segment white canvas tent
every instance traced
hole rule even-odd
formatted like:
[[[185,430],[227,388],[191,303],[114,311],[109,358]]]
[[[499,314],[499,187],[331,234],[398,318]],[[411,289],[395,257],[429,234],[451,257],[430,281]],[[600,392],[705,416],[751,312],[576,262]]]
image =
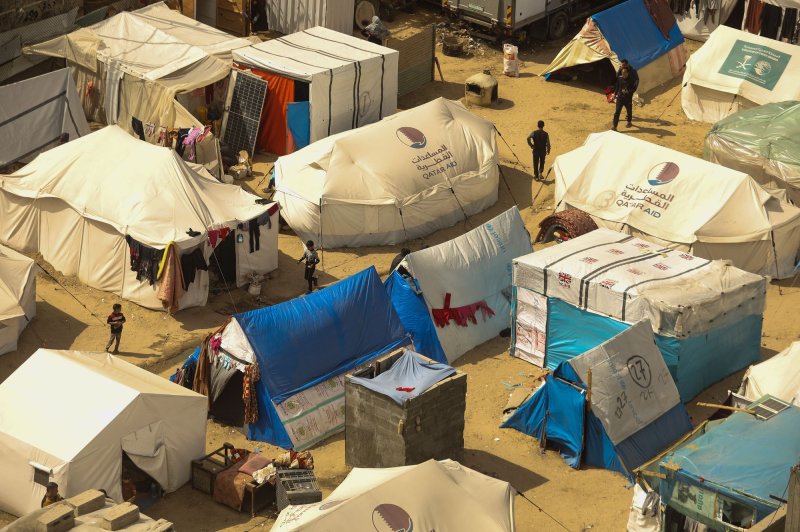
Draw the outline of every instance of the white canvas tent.
[[[239,225],[272,212],[266,225],[260,227],[260,249],[251,253],[248,246],[249,235],[244,235],[243,242],[235,244],[236,279],[228,279],[226,283],[244,286],[251,272],[265,273],[277,268],[277,239],[278,217],[275,206],[255,203],[260,199],[237,186],[220,183],[198,167],[190,167],[172,150],[142,142],[114,125],[41,154],[29,164],[13,174],[0,176],[0,241],[18,250],[37,251],[56,269],[97,289],[112,292],[145,307],[162,308],[157,292],[160,282],[150,285],[146,279],[140,281],[130,267],[130,254],[126,235],[151,248],[163,249],[173,241],[182,255],[199,248],[207,261],[213,251],[208,232],[228,229],[233,239],[242,230]],[[199,271],[179,302],[179,308],[205,305],[208,294],[208,271]],[[194,237],[187,233],[190,229],[196,232]]]
[[[275,165],[276,199],[281,203],[285,220],[303,240],[311,239],[329,248],[349,246],[386,245],[420,237],[453,224],[487,208],[497,201],[499,174],[494,124],[469,112],[459,103],[439,98],[421,106],[395,114],[377,123],[319,141],[293,154],[279,158]]]
[[[683,78],[682,105],[684,112],[689,119],[713,123],[733,113],[763,104],[792,100],[800,100],[800,47],[765,37],[755,35],[721,25],[711,35],[705,44],[689,58]]]
[[[39,507],[46,488],[40,482],[56,481],[62,496],[69,497],[90,489],[104,489],[112,499],[122,502],[121,473],[124,452],[142,470],[152,477],[168,492],[173,492],[190,479],[190,461],[204,455],[207,408],[207,398],[106,353],[92,353],[40,349],[0,385],[0,467],[4,479],[0,486],[0,510],[20,516]]]
[[[555,198],[558,209],[577,208],[591,215],[598,225],[644,238],[662,245],[689,251],[698,257],[730,260],[738,268],[779,279],[793,275],[800,242],[800,209],[771,196],[748,175],[666,148],[619,133],[610,131],[590,135],[584,145],[557,158],[554,164],[556,177]]]
[[[69,69],[65,68],[16,83],[0,87],[0,167],[19,161],[26,162],[39,152],[58,144],[62,134],[67,134],[70,141],[90,133],[76,89]]]
[[[511,532],[515,530],[513,507],[515,491],[509,483],[482,474],[451,460],[436,461],[430,460],[418,465],[380,469],[354,468],[340,485],[323,502],[306,505],[289,506],[280,513],[271,531],[275,532],[304,531],[310,532],[338,530],[447,531]]]
[[[355,0],[267,0],[267,9],[268,25],[271,31],[277,31],[284,34],[289,34],[320,26],[349,35],[353,32]]]
[[[448,362],[452,362],[474,347],[495,337],[503,330],[508,328],[511,308],[511,263],[513,259],[532,252],[530,236],[516,206],[463,235],[438,245],[408,254],[402,264],[414,279],[421,292],[426,311],[423,315],[420,305],[404,303],[409,291],[403,286],[390,288],[390,294],[401,321],[412,334],[418,351],[438,360],[435,343],[437,338]],[[446,308],[467,309],[457,319],[454,315],[438,323],[434,311]],[[391,283],[409,282],[398,274]],[[436,330],[434,339],[428,334],[431,329]]]
[[[37,269],[33,260],[4,246],[0,245],[0,355],[16,350],[19,335],[29,322],[36,314],[36,306],[35,287]]]
[[[330,135],[375,122],[395,112],[397,108],[398,74],[399,52],[325,27],[314,27],[307,30],[235,50],[232,57],[236,63],[285,78],[308,83],[310,138],[312,143]],[[270,127],[270,117],[265,118],[264,127]]]
[[[745,3],[745,0],[720,0],[719,8],[716,14],[715,20],[710,16],[706,19],[704,10],[698,14],[697,9],[690,9],[686,12],[675,15],[681,32],[686,39],[703,42],[707,41],[712,32],[718,27],[727,21],[739,1]]]
[[[175,99],[176,95],[205,87],[228,76],[231,66],[231,50],[251,44],[249,40],[235,37],[182,15],[160,2],[132,12],[123,12],[93,25],[43,43],[27,47],[24,53],[66,58],[68,66],[75,68],[77,84],[87,116],[101,123],[119,124],[131,132],[131,117],[160,126],[173,127],[187,127],[203,125]]]
[[[800,342],[795,341],[787,348],[766,361],[749,367],[743,378],[739,393],[751,401],[755,401],[768,394],[793,404],[800,406]]]

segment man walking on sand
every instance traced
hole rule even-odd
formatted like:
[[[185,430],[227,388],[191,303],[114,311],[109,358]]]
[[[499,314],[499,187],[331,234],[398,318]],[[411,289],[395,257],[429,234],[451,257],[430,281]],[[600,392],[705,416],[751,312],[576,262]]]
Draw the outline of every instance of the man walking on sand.
[[[551,147],[548,133],[544,129],[545,121],[539,120],[537,124],[538,129],[532,132],[527,138],[527,142],[533,153],[533,163],[534,179],[538,181],[541,177],[542,179],[546,155],[549,155]]]
[[[616,103],[615,112],[613,118],[613,130],[617,131],[620,115],[623,107],[626,109],[627,117],[626,127],[632,127],[632,99],[638,85],[631,76],[629,67],[623,66],[620,70],[620,74],[617,78],[615,86],[615,95]]]

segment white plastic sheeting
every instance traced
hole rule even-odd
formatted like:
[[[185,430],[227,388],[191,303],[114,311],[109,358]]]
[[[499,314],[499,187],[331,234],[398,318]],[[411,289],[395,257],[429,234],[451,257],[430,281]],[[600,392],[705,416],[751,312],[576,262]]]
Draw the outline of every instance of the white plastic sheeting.
[[[325,27],[315,27],[307,30],[235,50],[232,55],[235,62],[288,78],[309,83],[310,121],[310,143],[331,135],[376,122],[394,113],[397,108],[398,74],[399,52]]]
[[[743,395],[748,399],[754,401],[768,394],[793,404],[800,406],[800,342],[793,342],[788,348],[762,363],[750,366],[744,375],[739,394]]]
[[[598,225],[640,236],[664,246],[689,251],[699,257],[730,260],[734,265],[747,271],[777,278],[785,278],[793,275],[800,243],[800,209],[773,197],[746,174],[626,135],[610,131],[590,135],[582,146],[555,159],[555,198],[559,211],[573,206],[591,215]]]
[[[279,158],[275,165],[276,199],[283,207],[283,217],[303,241],[310,239],[327,248],[392,244],[424,236],[440,228],[451,226],[469,215],[482,211],[497,202],[499,177],[495,131],[492,123],[469,112],[459,103],[439,98],[421,106],[395,114],[377,123],[318,141],[290,155]]]
[[[616,445],[646,427],[681,402],[678,391],[653,337],[650,322],[642,320],[608,341],[585,353],[572,359],[569,363],[583,382],[589,382],[588,375],[591,370],[591,409],[603,425],[610,440]],[[625,407],[618,406],[622,403],[624,399]]]
[[[0,386],[0,468],[3,472],[3,481],[0,485],[0,509],[19,516],[38,508],[46,488],[33,481],[33,463],[51,471],[50,480],[57,482],[62,496],[69,497],[90,489],[105,489],[109,496],[118,502],[122,500],[121,485],[122,455],[127,447],[136,455],[158,454],[163,451],[163,461],[149,460],[148,471],[158,479],[165,492],[175,491],[190,479],[190,462],[205,453],[207,398],[106,353],[92,353],[39,349]],[[139,445],[134,445],[135,440],[146,440]],[[159,438],[144,438],[156,433]]]
[[[515,491],[508,482],[489,477],[450,460],[436,461],[430,460],[418,465],[380,469],[354,468],[341,484],[323,502],[306,505],[291,505],[281,512],[272,528],[273,532],[305,531],[310,532],[337,530],[452,531],[513,532],[515,528],[513,507]]]
[[[657,334],[681,338],[737,321],[749,315],[763,313],[766,290],[766,278],[743,271],[719,261],[709,261],[678,251],[667,249],[643,240],[605,229],[599,229],[582,236],[514,260],[514,285],[537,293],[558,298],[576,306],[629,323],[648,320]]]
[[[16,350],[19,336],[30,320],[34,318],[36,314],[35,285],[37,268],[33,260],[4,246],[0,245],[0,355],[12,351]]]
[[[129,251],[125,239],[126,234],[147,246],[162,249],[173,241],[183,254],[200,246],[207,260],[212,250],[208,240],[208,230],[224,228],[239,232],[238,225],[264,214],[271,206],[256,204],[258,197],[243,190],[238,186],[223,184],[203,173],[195,172],[172,150],[135,139],[116,126],[108,127],[43,153],[14,174],[0,176],[0,240],[15,249],[40,252],[47,261],[64,274],[77,276],[81,281],[95,288],[116,293],[129,300],[151,308],[163,308],[156,295],[157,285],[150,286],[146,280],[138,281],[129,266]],[[237,285],[245,284],[249,272],[266,273],[277,268],[277,212],[272,215],[271,226],[261,225],[261,249],[248,255],[249,261],[237,260]],[[208,294],[208,272],[198,270],[196,278],[179,302],[179,308],[204,305]],[[244,241],[236,246],[247,246],[248,238],[244,234]],[[189,229],[199,232],[196,236],[187,235]]]
[[[0,166],[18,161],[26,161],[39,152],[58,143],[62,133],[69,134],[69,141],[88,134],[90,130],[69,69],[65,68],[16,83],[0,87]]]
[[[438,245],[409,254],[404,261],[405,266],[417,281],[429,311],[435,308],[443,308],[446,295],[451,294],[450,307],[457,308],[483,301],[495,312],[493,316],[482,316],[480,310],[475,316],[477,323],[468,323],[466,328],[451,322],[444,327],[436,327],[436,334],[450,363],[474,347],[497,336],[501,331],[509,326],[512,275],[511,264],[513,259],[531,253],[532,249],[529,235],[517,207],[513,208],[461,236]]]
[[[768,103],[800,99],[800,47],[765,37],[755,35],[724,26],[720,26],[713,31],[705,44],[689,58],[683,78],[681,99],[684,112],[689,119],[713,123],[735,112]]]
[[[344,34],[351,35],[353,31],[354,21],[354,0],[267,0],[267,15],[270,30],[288,34],[298,32],[318,26],[324,27]]]

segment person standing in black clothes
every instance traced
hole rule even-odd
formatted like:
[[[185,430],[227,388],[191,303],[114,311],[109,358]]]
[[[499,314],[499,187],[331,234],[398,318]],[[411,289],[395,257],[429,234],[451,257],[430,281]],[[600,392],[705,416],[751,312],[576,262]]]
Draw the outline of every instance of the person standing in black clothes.
[[[620,70],[620,74],[617,78],[615,86],[615,94],[616,106],[613,118],[613,130],[617,131],[620,116],[623,106],[626,110],[627,114],[627,127],[632,127],[632,101],[633,95],[636,89],[636,85],[633,79],[630,75],[630,71],[628,67],[624,67]]]
[[[319,283],[315,274],[315,270],[316,266],[320,261],[318,257],[317,251],[314,246],[314,242],[310,240],[306,242],[306,249],[302,257],[297,261],[298,263],[305,261],[305,267],[304,278],[308,284],[308,288],[307,292],[308,294],[312,293],[314,284],[315,285]]]
[[[533,153],[533,163],[534,179],[538,180],[543,177],[543,173],[546,155],[550,153],[551,147],[548,133],[544,129],[545,121],[539,120],[537,124],[538,129],[532,132],[527,138],[527,142]]]
[[[630,65],[627,59],[621,59],[621,64],[617,72],[617,77],[619,77],[623,68],[627,68],[629,71],[629,76],[635,86],[634,91],[638,88],[639,80],[638,71],[634,67]]]

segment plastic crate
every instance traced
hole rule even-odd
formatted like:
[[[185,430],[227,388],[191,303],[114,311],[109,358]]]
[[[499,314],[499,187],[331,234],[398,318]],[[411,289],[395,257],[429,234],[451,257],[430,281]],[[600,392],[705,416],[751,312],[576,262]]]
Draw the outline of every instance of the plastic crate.
[[[313,470],[302,470],[280,469],[277,472],[276,493],[277,507],[279,512],[289,505],[294,505],[314,503],[322,501],[322,493]]]

